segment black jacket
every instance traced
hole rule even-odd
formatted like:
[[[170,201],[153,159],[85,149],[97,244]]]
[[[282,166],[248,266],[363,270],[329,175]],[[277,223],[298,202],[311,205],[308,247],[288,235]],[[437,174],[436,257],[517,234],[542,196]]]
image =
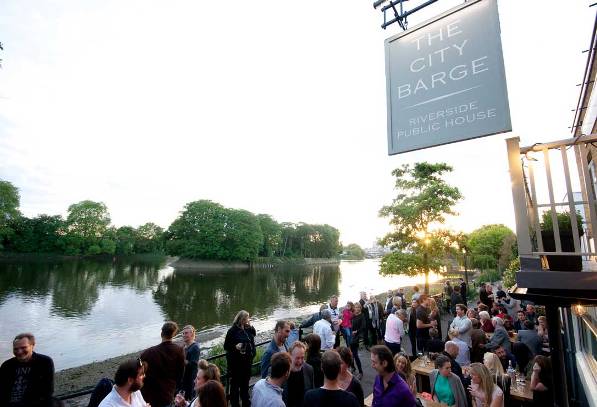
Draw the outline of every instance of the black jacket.
[[[13,386],[17,376],[17,369],[30,369],[30,373],[27,377],[28,382],[27,387],[23,396],[23,404],[14,404],[14,406],[31,407],[49,407],[53,404],[51,400],[54,389],[54,367],[53,360],[47,356],[33,352],[33,354],[29,362],[24,363],[20,362],[14,357],[4,362],[0,368],[0,406],[4,407],[9,405],[10,397]]]
[[[250,326],[247,328],[243,329],[235,325],[233,325],[228,331],[225,338],[224,347],[226,351],[227,365],[228,371],[234,374],[237,369],[250,369],[254,357],[256,353],[254,339],[256,335],[255,327]],[[236,347],[239,342],[245,346],[245,353],[241,353]]]

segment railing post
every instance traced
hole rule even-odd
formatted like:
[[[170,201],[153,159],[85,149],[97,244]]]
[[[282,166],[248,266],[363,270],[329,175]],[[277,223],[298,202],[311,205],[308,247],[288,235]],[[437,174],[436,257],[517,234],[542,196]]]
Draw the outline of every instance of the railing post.
[[[532,245],[529,232],[529,226],[526,201],[521,159],[520,156],[519,137],[514,137],[506,140],[513,201],[515,214],[517,239],[519,256],[524,257],[532,257]]]

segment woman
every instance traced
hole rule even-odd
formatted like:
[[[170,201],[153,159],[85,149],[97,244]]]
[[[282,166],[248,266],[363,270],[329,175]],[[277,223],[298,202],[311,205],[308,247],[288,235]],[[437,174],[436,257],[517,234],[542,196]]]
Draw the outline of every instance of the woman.
[[[467,398],[462,383],[457,375],[453,374],[451,371],[451,361],[447,356],[441,355],[435,359],[435,369],[431,372],[430,379],[431,394],[434,400],[438,402],[447,404],[448,406],[467,407]]]
[[[494,325],[492,324],[490,314],[486,311],[480,311],[479,314],[481,325],[481,329],[486,333],[493,333],[495,329]]]
[[[321,368],[321,340],[318,334],[308,334],[304,339],[304,341],[307,345],[306,361],[309,365],[313,367],[314,373],[314,384],[315,388],[323,387],[323,372]]]
[[[200,388],[199,393],[199,405],[202,407],[227,407],[227,404],[224,387],[220,382],[213,380],[209,380]]]
[[[232,407],[240,407],[239,396],[242,401],[243,407],[250,405],[249,392],[249,382],[251,375],[251,365],[256,352],[254,339],[256,335],[256,331],[250,324],[249,313],[243,310],[239,311],[234,319],[232,327],[227,332],[224,344],[224,348],[226,351],[227,367],[230,378],[230,396]]]
[[[182,382],[181,390],[185,392],[185,395],[188,400],[192,400],[195,396],[194,382],[197,374],[197,365],[200,355],[200,349],[198,344],[196,341],[196,333],[195,328],[191,325],[187,325],[182,329],[182,334],[184,346],[185,360],[185,365],[184,374]]]
[[[547,324],[545,316],[539,316],[538,319],[538,323],[537,332],[542,341],[542,352],[545,354],[549,354],[550,351],[549,346],[549,341]]]
[[[394,361],[396,372],[400,374],[403,378],[407,384],[412,394],[416,397],[417,393],[416,382],[416,377],[412,370],[411,364],[409,359],[404,352],[400,352],[394,357]]]
[[[366,322],[364,314],[362,312],[362,305],[358,301],[354,305],[354,314],[351,321],[352,336],[352,340],[350,346],[351,351],[353,355],[354,361],[358,370],[358,379],[361,380],[363,375],[363,371],[360,358],[359,357],[359,346],[361,338],[365,341],[367,330]]]
[[[553,405],[554,401],[553,390],[551,366],[550,359],[547,357],[541,355],[537,355],[533,362],[533,370],[531,376],[531,388],[533,392],[533,403],[538,406],[546,405]]]
[[[474,407],[504,407],[504,394],[500,387],[494,383],[490,372],[485,365],[478,363],[471,363],[469,370],[472,383],[468,389],[472,398]]]
[[[441,318],[440,311],[437,305],[436,301],[433,297],[429,297],[428,302],[429,310],[430,312],[429,317],[430,321],[436,320],[437,324],[436,328],[440,334],[440,336],[442,331],[441,328]]]
[[[483,363],[488,369],[493,376],[503,375],[505,373],[503,367],[499,358],[495,353],[489,352],[485,352],[483,359]]]
[[[214,380],[219,382],[221,381],[221,377],[219,368],[214,364],[210,363],[203,359],[198,361],[197,366],[198,368],[196,377],[194,383],[194,389],[197,395],[203,385],[207,383],[207,381]],[[197,396],[191,403],[186,402],[181,394],[176,395],[175,403],[176,407],[199,407],[199,400]]]
[[[350,349],[344,346],[337,347],[337,351],[341,359],[341,368],[338,377],[339,385],[341,389],[351,393],[356,397],[360,406],[364,407],[364,394],[363,389],[359,381],[353,376],[349,370],[349,368],[352,364],[353,359],[353,355]]]
[[[352,326],[351,322],[353,317],[354,305],[351,301],[348,301],[345,307],[342,312],[341,321],[342,319],[341,327],[341,331],[344,337],[346,344],[346,346],[350,346],[352,342]]]

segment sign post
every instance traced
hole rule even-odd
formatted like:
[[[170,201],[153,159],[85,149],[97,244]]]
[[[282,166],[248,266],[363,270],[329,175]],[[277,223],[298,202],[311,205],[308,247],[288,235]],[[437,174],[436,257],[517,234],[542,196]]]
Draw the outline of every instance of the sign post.
[[[390,155],[511,131],[511,125],[500,34],[497,0],[478,0],[465,3],[407,31],[389,38],[385,42],[388,115],[388,150]]]

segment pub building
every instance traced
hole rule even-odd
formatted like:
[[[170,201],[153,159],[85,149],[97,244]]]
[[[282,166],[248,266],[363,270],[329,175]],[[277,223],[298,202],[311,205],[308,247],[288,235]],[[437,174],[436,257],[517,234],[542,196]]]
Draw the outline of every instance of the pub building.
[[[506,139],[512,188],[520,264],[520,271],[516,273],[516,285],[509,290],[512,297],[545,306],[554,384],[555,403],[559,406],[597,406],[597,177],[597,88],[595,84],[597,69],[597,18],[588,49],[586,66],[569,138],[521,147],[518,138]]]

